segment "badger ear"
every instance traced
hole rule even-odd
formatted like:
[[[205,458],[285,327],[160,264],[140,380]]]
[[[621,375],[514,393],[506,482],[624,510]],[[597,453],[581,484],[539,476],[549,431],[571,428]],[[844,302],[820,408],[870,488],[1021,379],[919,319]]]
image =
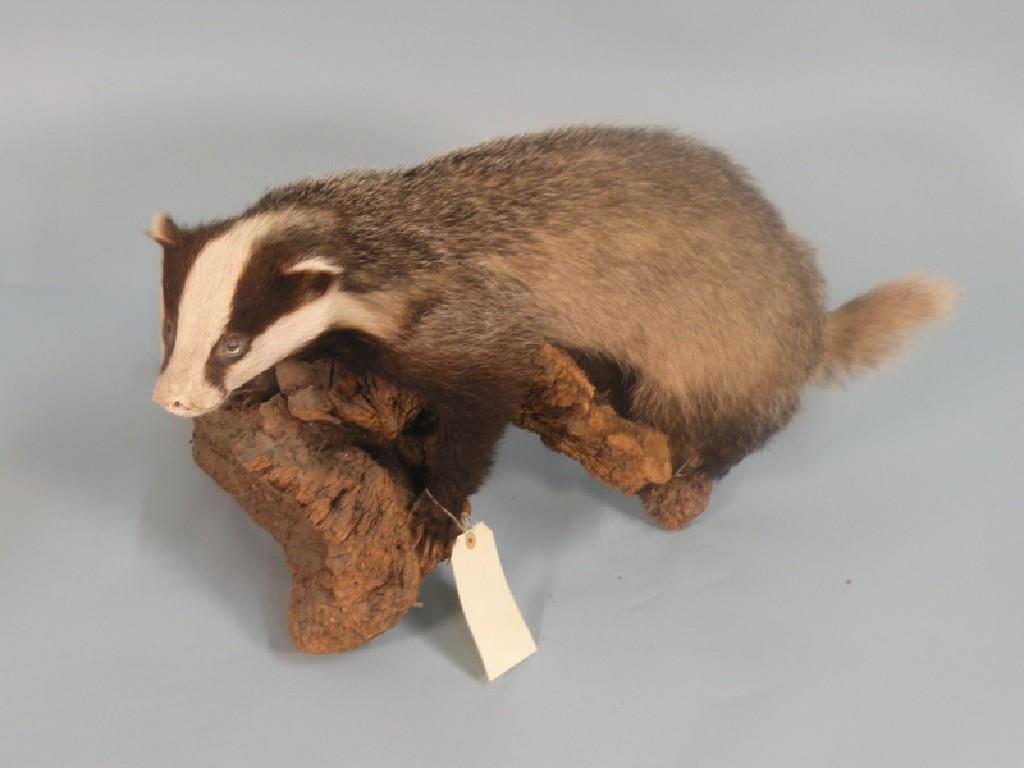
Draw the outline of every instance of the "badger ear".
[[[179,234],[179,230],[171,218],[166,214],[163,213],[153,214],[149,228],[145,230],[145,234],[155,241],[163,245],[174,245],[178,242]]]
[[[301,259],[297,262],[284,270],[284,274],[304,273],[323,274],[327,274],[336,276],[342,274],[343,268],[322,255],[317,255]]]

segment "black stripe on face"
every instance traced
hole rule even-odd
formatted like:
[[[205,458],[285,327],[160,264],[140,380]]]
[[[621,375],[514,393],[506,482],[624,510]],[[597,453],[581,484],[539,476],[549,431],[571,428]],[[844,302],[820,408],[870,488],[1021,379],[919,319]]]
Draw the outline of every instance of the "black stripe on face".
[[[289,273],[284,272],[303,255],[308,244],[300,238],[284,240],[276,238],[257,242],[254,246],[252,255],[237,285],[233,296],[230,317],[224,334],[240,334],[251,342],[276,321],[307,303],[320,297],[337,285],[338,278],[331,274],[300,271]],[[211,384],[222,388],[225,375],[230,366],[245,357],[223,362],[215,355],[216,347],[206,362],[206,377]]]
[[[161,330],[164,343],[164,355],[160,369],[162,373],[169,363],[174,346],[178,321],[180,303],[186,279],[200,252],[209,241],[222,234],[234,223],[230,219],[190,229],[178,229],[176,242],[163,245],[162,274],[162,289],[164,305],[164,326]]]

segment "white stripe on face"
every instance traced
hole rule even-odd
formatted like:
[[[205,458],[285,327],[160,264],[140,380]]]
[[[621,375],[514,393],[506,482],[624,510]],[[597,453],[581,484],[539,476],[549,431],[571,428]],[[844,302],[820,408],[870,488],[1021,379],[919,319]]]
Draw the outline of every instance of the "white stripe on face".
[[[353,328],[384,338],[396,332],[394,325],[383,312],[374,310],[369,302],[355,296],[338,291],[332,291],[280,317],[254,339],[247,354],[235,363],[227,371],[224,380],[225,387],[230,392],[303,347],[322,333],[332,328]],[[371,294],[367,298],[376,298]]]
[[[254,242],[267,234],[282,223],[282,218],[290,218],[287,214],[273,213],[240,220],[224,233],[208,242],[199,253],[186,278],[179,303],[176,337],[168,364],[157,380],[153,398],[170,412],[182,415],[195,415],[215,408],[223,398],[222,392],[207,381],[205,373],[207,360],[213,347],[224,332],[229,321],[235,288],[250,259]]]
[[[157,381],[153,397],[165,409],[177,415],[197,416],[219,407],[229,393],[332,328],[347,328],[360,330],[380,338],[389,338],[397,332],[397,318],[401,305],[396,296],[385,292],[353,295],[334,289],[278,318],[252,340],[247,353],[224,371],[223,388],[212,385],[206,378],[207,362],[213,349],[227,329],[230,320],[235,290],[249,263],[254,244],[273,230],[296,220],[298,214],[291,212],[274,212],[240,221],[203,247],[186,278],[179,304],[177,336],[167,366]],[[283,271],[340,273],[340,268],[319,255]]]
[[[284,270],[284,274],[300,273],[304,272],[328,274],[336,276],[342,274],[343,271],[341,267],[335,264],[323,256],[318,255],[310,258],[305,258]]]

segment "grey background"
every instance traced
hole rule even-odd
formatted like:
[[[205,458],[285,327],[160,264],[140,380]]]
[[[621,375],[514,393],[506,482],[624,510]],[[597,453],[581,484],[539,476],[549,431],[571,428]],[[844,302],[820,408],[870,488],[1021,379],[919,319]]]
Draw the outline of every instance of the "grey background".
[[[0,764],[12,766],[402,765],[1017,766],[1024,760],[1024,639],[1021,489],[1024,136],[1024,12],[1018,2],[885,2],[463,3],[2,3],[0,64]],[[838,391],[811,391],[797,423],[718,486],[709,512],[684,533],[664,534],[644,519],[635,500],[611,493],[526,433],[510,433],[474,510],[495,529],[510,581],[541,651],[499,682],[485,685],[444,566],[423,586],[423,602],[397,629],[349,655],[306,657],[292,650],[286,632],[287,572],[275,544],[189,462],[189,424],[159,411],[148,399],[157,361],[158,250],[140,235],[152,212],[166,209],[185,221],[234,213],[275,182],[352,167],[401,164],[494,135],[590,120],[672,125],[723,146],[750,169],[796,230],[818,246],[834,302],[905,272],[923,268],[950,274],[966,292],[957,320],[919,342],[906,362]]]

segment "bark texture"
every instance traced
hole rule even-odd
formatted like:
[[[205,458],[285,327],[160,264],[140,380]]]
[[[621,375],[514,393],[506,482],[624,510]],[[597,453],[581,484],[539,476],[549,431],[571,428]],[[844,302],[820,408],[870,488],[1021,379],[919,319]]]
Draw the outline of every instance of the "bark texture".
[[[289,620],[292,639],[300,651],[326,653],[349,649],[392,627],[415,602],[423,577],[448,556],[458,524],[453,520],[416,520],[409,511],[424,483],[426,449],[434,438],[428,408],[417,396],[372,373],[355,374],[333,359],[311,362],[285,361],[249,388],[243,400],[195,420],[193,454],[196,463],[240,503],[257,524],[269,531],[284,549],[292,578]],[[548,447],[572,457],[603,482],[628,494],[639,494],[647,511],[665,528],[677,530],[703,511],[712,483],[692,477],[673,477],[668,439],[658,431],[622,417],[566,353],[546,344],[536,358],[536,375],[518,414],[517,425],[537,433]],[[468,500],[460,510],[449,510],[463,522],[469,518]]]

